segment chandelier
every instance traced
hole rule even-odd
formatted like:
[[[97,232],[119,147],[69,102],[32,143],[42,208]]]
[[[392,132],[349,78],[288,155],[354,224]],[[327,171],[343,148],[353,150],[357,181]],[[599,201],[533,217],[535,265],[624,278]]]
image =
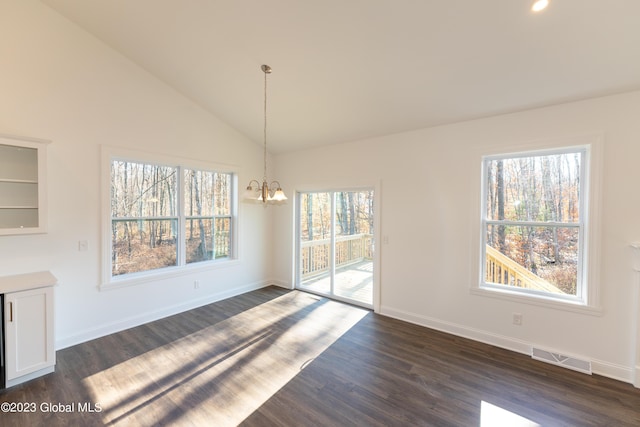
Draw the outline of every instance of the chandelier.
[[[267,75],[273,71],[269,65],[262,65],[261,69],[264,73],[264,118],[263,145],[264,169],[262,183],[261,185],[258,180],[251,180],[246,189],[244,197],[247,200],[261,202],[266,206],[267,203],[285,202],[287,198],[282,189],[279,181],[272,181],[269,185],[267,178]],[[270,187],[276,189],[270,191]]]

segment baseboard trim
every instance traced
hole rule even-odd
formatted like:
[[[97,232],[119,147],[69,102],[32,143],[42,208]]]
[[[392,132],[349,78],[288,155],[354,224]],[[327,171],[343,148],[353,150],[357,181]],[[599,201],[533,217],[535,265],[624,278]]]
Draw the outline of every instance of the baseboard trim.
[[[56,340],[56,350],[60,350],[75,345],[95,339],[173,315],[232,297],[248,292],[276,284],[271,281],[262,281],[249,284],[209,295],[152,311],[147,312],[98,327],[87,329],[79,333],[64,337]]]
[[[440,320],[383,306],[380,308],[380,314],[400,320],[426,327],[443,332],[502,348],[523,354],[530,355],[531,351],[531,344],[522,341],[472,328],[462,326],[449,322],[444,322]]]
[[[381,306],[379,314],[454,335],[491,345],[508,350],[527,355],[531,355],[532,344],[524,341],[456,324],[417,314],[395,309],[387,306]],[[635,378],[635,383],[633,370],[627,367],[589,358],[592,364],[592,373],[624,382],[633,384],[640,389],[640,366],[636,367]]]
[[[268,281],[270,285],[272,285],[280,287],[285,289],[292,290],[294,289],[294,286],[287,282],[275,279],[272,279]]]
[[[620,365],[610,363],[605,361],[597,360],[592,359],[592,370],[593,374],[596,374],[623,382],[633,384],[633,369]]]

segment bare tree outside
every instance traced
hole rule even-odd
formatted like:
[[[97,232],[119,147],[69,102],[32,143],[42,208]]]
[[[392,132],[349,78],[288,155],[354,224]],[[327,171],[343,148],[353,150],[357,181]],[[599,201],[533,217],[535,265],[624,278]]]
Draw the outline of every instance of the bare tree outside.
[[[111,164],[112,276],[159,269],[178,265],[179,247],[184,243],[186,255],[185,263],[204,261],[229,256],[231,245],[231,226],[232,174],[186,169],[181,173],[178,167],[119,160],[113,160]],[[183,200],[178,200],[178,185],[183,185]],[[184,217],[185,230],[180,229],[180,214]]]
[[[374,239],[374,193],[371,189],[363,191],[323,192],[301,193],[298,213],[300,228],[299,232],[300,246],[299,261],[300,267],[301,287],[329,295],[334,295],[368,304],[372,304],[372,290]]]
[[[216,259],[229,256],[231,248],[230,232],[231,218],[231,194],[232,174],[186,169],[184,172],[185,176],[185,213],[187,225],[186,248],[186,262],[190,263]]]
[[[575,295],[577,290],[579,246],[581,152],[570,152],[558,154],[496,159],[488,161],[485,166],[486,192],[487,244],[540,279],[541,285],[547,282],[562,293]],[[509,266],[505,262],[497,274],[495,270],[487,271],[488,281],[513,286],[522,286],[516,282],[516,275],[508,272]]]

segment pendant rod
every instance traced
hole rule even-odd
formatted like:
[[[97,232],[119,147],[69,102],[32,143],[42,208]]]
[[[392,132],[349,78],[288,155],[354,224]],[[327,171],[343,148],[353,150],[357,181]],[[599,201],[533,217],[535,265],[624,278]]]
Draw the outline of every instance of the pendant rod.
[[[263,143],[264,173],[263,178],[263,182],[267,182],[267,74],[271,74],[271,67],[267,65],[262,65],[261,68],[264,73],[264,118],[263,139],[264,145]]]

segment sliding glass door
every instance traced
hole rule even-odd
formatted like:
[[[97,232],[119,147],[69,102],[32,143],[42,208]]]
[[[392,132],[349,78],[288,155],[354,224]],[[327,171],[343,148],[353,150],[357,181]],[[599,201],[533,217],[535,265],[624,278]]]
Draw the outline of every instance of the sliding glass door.
[[[362,190],[360,191],[325,192],[310,192],[298,193],[297,214],[298,228],[298,267],[296,284],[297,288],[368,307],[372,307],[373,302],[374,236],[374,190]]]

